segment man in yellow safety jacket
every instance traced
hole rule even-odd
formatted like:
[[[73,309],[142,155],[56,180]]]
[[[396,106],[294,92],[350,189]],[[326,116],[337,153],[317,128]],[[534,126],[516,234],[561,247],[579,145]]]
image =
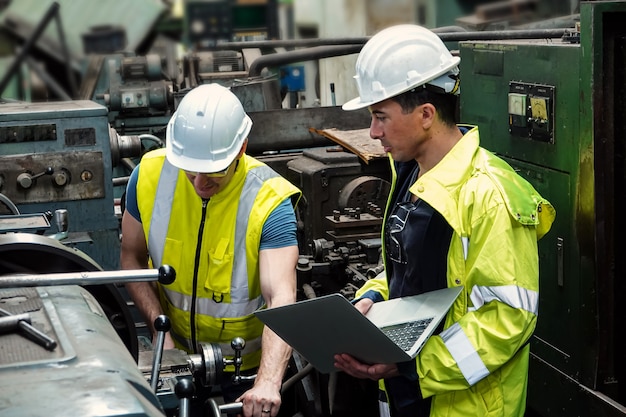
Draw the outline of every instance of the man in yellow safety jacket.
[[[527,390],[529,355],[528,341],[536,326],[539,296],[537,241],[548,232],[555,217],[555,210],[534,188],[501,159],[479,146],[479,128],[455,124],[456,96],[459,91],[458,58],[452,56],[438,36],[426,29],[415,25],[400,25],[385,29],[372,37],[361,51],[356,64],[356,78],[360,96],[344,104],[345,111],[368,107],[372,116],[369,136],[381,142],[390,159],[392,171],[392,189],[386,210],[383,237],[384,274],[366,283],[356,295],[355,305],[363,314],[377,301],[416,294],[451,286],[464,286],[463,291],[448,314],[441,333],[430,338],[414,361],[395,364],[365,364],[346,354],[335,355],[336,367],[356,377],[383,381],[386,399],[380,410],[393,416],[474,416],[523,417]]]
[[[295,269],[298,256],[295,215],[291,199],[300,195],[299,190],[263,163],[245,154],[247,139],[252,123],[236,96],[226,88],[214,83],[194,88],[184,96],[167,127],[166,148],[148,152],[132,173],[128,184],[126,208],[122,220],[121,266],[126,270],[171,265],[177,273],[173,284],[153,286],[148,282],[127,284],[128,291],[150,327],[160,314],[170,317],[171,329],[165,340],[165,348],[177,347],[197,354],[199,342],[219,343],[225,358],[234,355],[231,340],[239,336],[245,340],[242,370],[253,370],[257,375],[254,383],[233,386],[227,379],[221,386],[225,402],[242,401],[245,416],[276,416],[281,405],[280,386],[292,350],[252,314],[262,306],[274,307],[295,302],[296,293]]]

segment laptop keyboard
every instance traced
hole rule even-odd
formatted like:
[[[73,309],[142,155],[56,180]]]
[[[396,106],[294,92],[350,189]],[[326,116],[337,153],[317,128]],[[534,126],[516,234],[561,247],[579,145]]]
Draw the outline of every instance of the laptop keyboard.
[[[431,316],[431,318],[423,319],[405,323],[382,327],[381,329],[385,335],[386,335],[400,347],[405,351],[410,350],[426,328],[433,319]]]

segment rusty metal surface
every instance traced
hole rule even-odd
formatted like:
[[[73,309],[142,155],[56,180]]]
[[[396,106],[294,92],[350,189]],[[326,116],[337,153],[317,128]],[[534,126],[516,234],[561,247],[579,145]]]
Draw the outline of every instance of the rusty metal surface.
[[[248,113],[253,121],[252,129],[249,136],[248,153],[255,155],[276,151],[320,147],[334,145],[330,140],[310,131],[310,128],[325,129],[340,127],[347,130],[364,128],[370,125],[370,115],[367,109],[356,111],[344,111],[338,106],[333,107],[323,107],[296,109],[286,109],[252,112]]]

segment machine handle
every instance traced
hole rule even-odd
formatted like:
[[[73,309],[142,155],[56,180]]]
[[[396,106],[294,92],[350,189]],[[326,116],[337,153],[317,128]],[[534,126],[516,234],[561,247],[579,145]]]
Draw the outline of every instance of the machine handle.
[[[154,281],[158,280],[161,284],[168,285],[175,281],[176,274],[174,268],[168,265],[164,265],[156,269],[143,269],[133,270],[111,271],[80,272],[64,273],[42,274],[12,274],[0,276],[0,288],[30,287],[41,286],[74,285],[87,285],[117,283],[137,282],[144,281]]]
[[[51,175],[54,173],[54,169],[51,167],[47,167],[43,172],[36,174],[31,174],[27,172],[19,174],[17,178],[18,185],[24,189],[29,189],[33,184],[36,179],[42,176],[47,175]]]
[[[214,417],[220,417],[222,413],[237,414],[241,414],[243,410],[243,402],[237,402],[219,405],[215,401],[214,399],[209,399],[208,401],[210,409]]]
[[[165,338],[165,334],[170,330],[171,326],[170,319],[165,315],[159,315],[156,320],[155,318],[154,327],[157,332],[157,338],[156,347],[154,351],[151,380],[151,388],[156,394],[158,387],[158,383],[162,357]]]
[[[191,380],[187,378],[181,378],[176,384],[174,389],[176,395],[180,400],[179,417],[189,417],[190,413],[190,409],[189,406],[191,398],[195,392],[195,386]]]

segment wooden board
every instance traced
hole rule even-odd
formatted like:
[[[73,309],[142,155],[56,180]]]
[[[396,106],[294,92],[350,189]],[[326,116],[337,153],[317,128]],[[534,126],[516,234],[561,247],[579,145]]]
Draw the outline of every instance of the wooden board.
[[[340,130],[335,128],[319,130],[321,129],[310,128],[309,130],[325,137],[354,153],[367,164],[371,160],[381,158],[386,158],[386,154],[380,141],[372,139],[369,134],[369,128],[354,130]]]

